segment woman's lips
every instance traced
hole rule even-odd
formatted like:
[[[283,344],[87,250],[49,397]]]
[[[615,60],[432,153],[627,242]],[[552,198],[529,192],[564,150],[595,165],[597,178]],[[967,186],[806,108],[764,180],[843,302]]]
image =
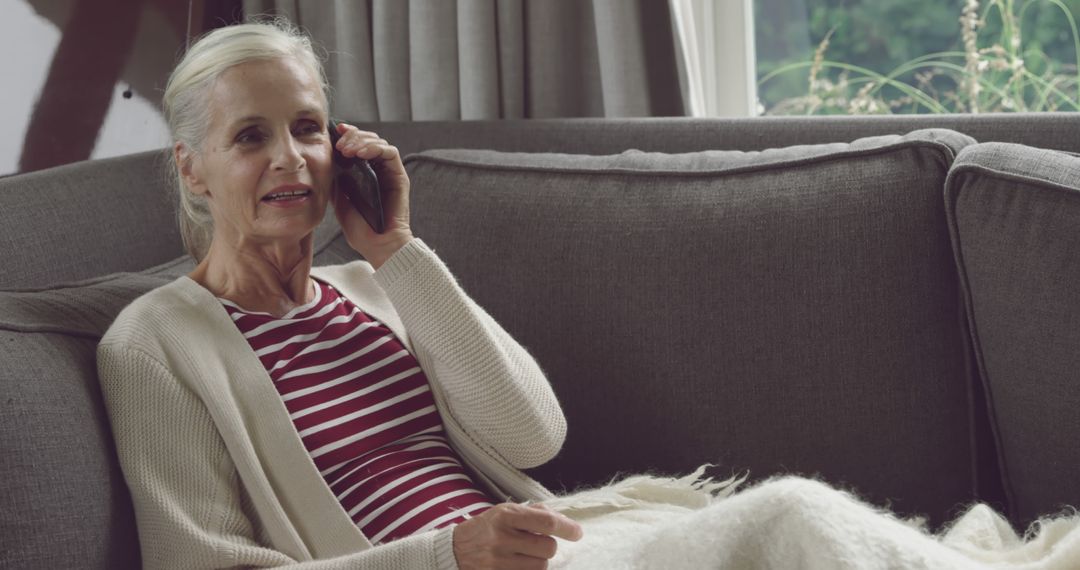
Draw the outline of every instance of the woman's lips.
[[[264,199],[263,202],[270,206],[282,208],[294,207],[302,205],[309,201],[311,197],[310,193],[306,194],[306,195],[275,199]]]

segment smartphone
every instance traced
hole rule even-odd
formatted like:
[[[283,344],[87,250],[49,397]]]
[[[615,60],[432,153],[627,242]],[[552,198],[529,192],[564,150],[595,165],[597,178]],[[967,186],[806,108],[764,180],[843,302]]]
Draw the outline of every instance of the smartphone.
[[[384,214],[378,178],[368,161],[355,157],[346,157],[337,150],[336,146],[340,136],[337,129],[337,122],[331,119],[327,124],[332,145],[334,172],[334,180],[339,191],[343,192],[349,201],[376,233],[384,233],[385,229]]]

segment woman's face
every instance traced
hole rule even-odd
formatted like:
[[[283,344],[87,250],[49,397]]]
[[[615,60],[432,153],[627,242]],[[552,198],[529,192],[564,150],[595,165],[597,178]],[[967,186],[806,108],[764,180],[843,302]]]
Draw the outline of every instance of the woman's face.
[[[225,239],[240,247],[290,245],[312,232],[323,218],[331,187],[331,147],[326,128],[327,120],[324,100],[318,82],[304,66],[290,58],[243,63],[228,69],[210,90],[209,102],[211,120],[202,152],[196,154],[185,177],[192,192],[207,196],[215,225],[214,240]],[[309,192],[304,197],[270,201],[271,194],[297,190]]]

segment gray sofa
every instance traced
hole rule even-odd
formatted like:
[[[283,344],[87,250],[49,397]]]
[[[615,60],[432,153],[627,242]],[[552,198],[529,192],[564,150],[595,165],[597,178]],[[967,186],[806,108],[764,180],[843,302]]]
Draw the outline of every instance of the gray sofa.
[[[443,258],[464,289],[534,355],[554,386],[569,419],[569,436],[560,456],[531,473],[554,490],[600,484],[623,472],[685,473],[708,461],[717,476],[748,472],[753,482],[781,472],[818,477],[905,516],[923,516],[935,530],[975,500],[991,503],[1021,528],[1039,515],[1080,503],[1080,451],[1070,441],[1080,430],[1080,294],[1080,157],[1080,114],[929,117],[569,120],[366,124],[402,148],[411,177],[413,229]],[[0,179],[0,347],[0,478],[0,568],[137,568],[140,556],[133,510],[118,466],[95,374],[94,345],[120,309],[135,297],[190,270],[162,184],[164,152],[148,152]],[[317,266],[357,259],[328,217],[317,233]]]

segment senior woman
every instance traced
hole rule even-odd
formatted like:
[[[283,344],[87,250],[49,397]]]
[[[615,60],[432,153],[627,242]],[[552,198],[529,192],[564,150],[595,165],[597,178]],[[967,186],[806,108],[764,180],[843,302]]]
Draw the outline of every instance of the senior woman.
[[[185,246],[198,263],[194,271],[133,301],[118,317],[99,345],[99,372],[122,469],[133,499],[144,565],[149,568],[275,567],[303,563],[303,568],[543,568],[556,551],[556,537],[576,541],[582,528],[565,516],[528,501],[551,499],[551,493],[520,470],[542,464],[557,453],[565,436],[565,420],[549,384],[531,356],[467,296],[438,257],[409,227],[409,181],[396,148],[374,133],[341,124],[336,151],[371,161],[382,186],[388,224],[377,234],[334,188],[328,123],[328,86],[308,39],[281,21],[220,28],[196,42],[173,71],[164,95],[164,110],[175,142],[173,154]],[[365,260],[339,266],[313,267],[313,233],[330,204],[348,242]]]

